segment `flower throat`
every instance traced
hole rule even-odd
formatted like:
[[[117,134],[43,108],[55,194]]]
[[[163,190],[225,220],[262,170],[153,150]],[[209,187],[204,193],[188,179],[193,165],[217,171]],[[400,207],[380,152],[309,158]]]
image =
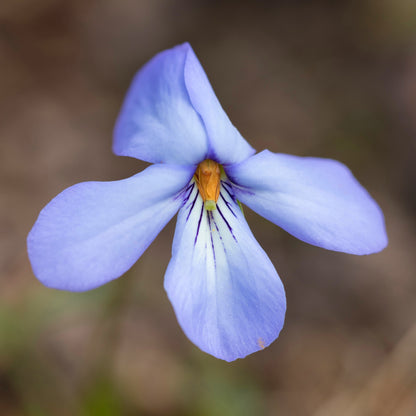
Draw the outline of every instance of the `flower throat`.
[[[216,204],[218,200],[220,192],[220,184],[221,170],[220,165],[216,162],[210,159],[206,159],[198,165],[194,175],[195,181],[198,187],[199,192],[203,200],[205,209],[209,211],[212,211],[216,209]]]

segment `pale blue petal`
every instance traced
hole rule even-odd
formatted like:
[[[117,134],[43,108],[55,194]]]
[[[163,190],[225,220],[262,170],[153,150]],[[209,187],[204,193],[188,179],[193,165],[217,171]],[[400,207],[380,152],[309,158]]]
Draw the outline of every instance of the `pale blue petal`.
[[[190,46],[189,47],[185,64],[185,83],[193,106],[201,117],[207,131],[210,149],[209,158],[213,159],[222,164],[230,164],[239,162],[251,156],[255,151],[240,134],[236,128],[235,128],[222,108],[198,59]]]
[[[205,159],[208,149],[206,132],[200,117],[191,104],[184,80],[184,69],[190,47],[187,43],[162,52],[158,54],[145,65],[136,75],[127,94],[115,127],[114,134],[113,151],[118,155],[129,156],[155,163],[195,164]]]
[[[153,165],[137,175],[124,180],[109,182],[85,182],[70,187],[53,199],[41,212],[27,239],[28,251],[33,270],[38,279],[47,286],[54,288],[73,291],[82,291],[92,289],[120,276],[132,266],[166,224],[175,214],[183,202],[181,193],[193,174],[192,170],[181,167],[162,165]]]
[[[308,157],[300,157],[283,154],[275,154],[268,151],[264,151],[237,165],[227,168],[226,173],[236,186],[236,195],[239,200],[258,213],[301,240],[327,249],[354,254],[368,254],[380,251],[387,245],[387,238],[382,211],[374,200],[355,178],[346,166],[334,160]]]
[[[186,335],[202,350],[218,358],[229,361],[244,357],[267,346],[277,338],[283,325],[286,306],[284,289],[277,273],[269,259],[252,234],[238,206],[231,196],[231,188],[222,187],[216,210],[208,212],[204,208],[195,184],[189,198],[183,208],[179,211],[173,246],[172,255],[165,277],[165,288],[176,313],[177,318]]]

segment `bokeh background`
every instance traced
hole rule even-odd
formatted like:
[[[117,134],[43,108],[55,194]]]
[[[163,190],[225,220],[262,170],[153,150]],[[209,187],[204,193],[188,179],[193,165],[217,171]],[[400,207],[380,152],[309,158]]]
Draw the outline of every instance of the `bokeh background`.
[[[416,415],[416,157],[416,4],[413,0],[301,1],[139,0],[0,0],[0,414],[6,416],[94,415],[281,416],[385,415],[408,416]],[[126,90],[136,70],[157,52],[184,41],[191,42],[231,120],[256,149],[333,158],[346,163],[384,209],[390,245],[380,254],[358,257],[308,246],[246,209],[249,225],[277,268],[286,288],[288,305],[285,326],[278,340],[270,347],[243,360],[228,364],[198,351],[181,332],[163,289],[163,275],[169,260],[174,227],[173,220],[128,273],[112,283],[88,293],[67,293],[45,288],[33,276],[26,254],[25,239],[41,208],[62,189],[84,180],[116,180],[132,175],[145,167],[145,163],[111,154],[112,128]]]

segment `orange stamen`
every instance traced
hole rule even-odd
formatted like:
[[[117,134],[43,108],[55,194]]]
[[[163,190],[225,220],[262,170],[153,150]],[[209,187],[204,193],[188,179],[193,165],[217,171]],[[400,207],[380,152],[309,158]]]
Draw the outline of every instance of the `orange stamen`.
[[[207,159],[199,164],[194,175],[199,191],[204,203],[209,202],[204,206],[214,206],[218,200],[220,192],[220,176],[221,174],[220,165],[214,161],[209,159]]]

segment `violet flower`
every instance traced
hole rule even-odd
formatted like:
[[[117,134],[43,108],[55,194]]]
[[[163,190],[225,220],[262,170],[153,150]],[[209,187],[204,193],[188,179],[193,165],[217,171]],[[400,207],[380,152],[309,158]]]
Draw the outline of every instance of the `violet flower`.
[[[185,43],[158,54],[139,71],[130,88],[116,124],[113,150],[118,155],[131,156],[154,164],[128,179],[110,182],[84,182],[68,188],[51,201],[41,212],[28,237],[28,253],[35,275],[45,286],[72,291],[90,290],[121,276],[133,265],[167,223],[178,212],[171,259],[165,275],[165,288],[180,324],[188,338],[202,350],[218,358],[231,361],[266,347],[277,338],[283,325],[286,306],[284,288],[273,265],[250,231],[239,205],[239,201],[301,240],[327,249],[362,255],[381,251],[387,244],[383,215],[377,204],[343,164],[327,159],[299,157],[265,151],[257,154],[231,123],[217,99],[203,69],[189,44]]]

